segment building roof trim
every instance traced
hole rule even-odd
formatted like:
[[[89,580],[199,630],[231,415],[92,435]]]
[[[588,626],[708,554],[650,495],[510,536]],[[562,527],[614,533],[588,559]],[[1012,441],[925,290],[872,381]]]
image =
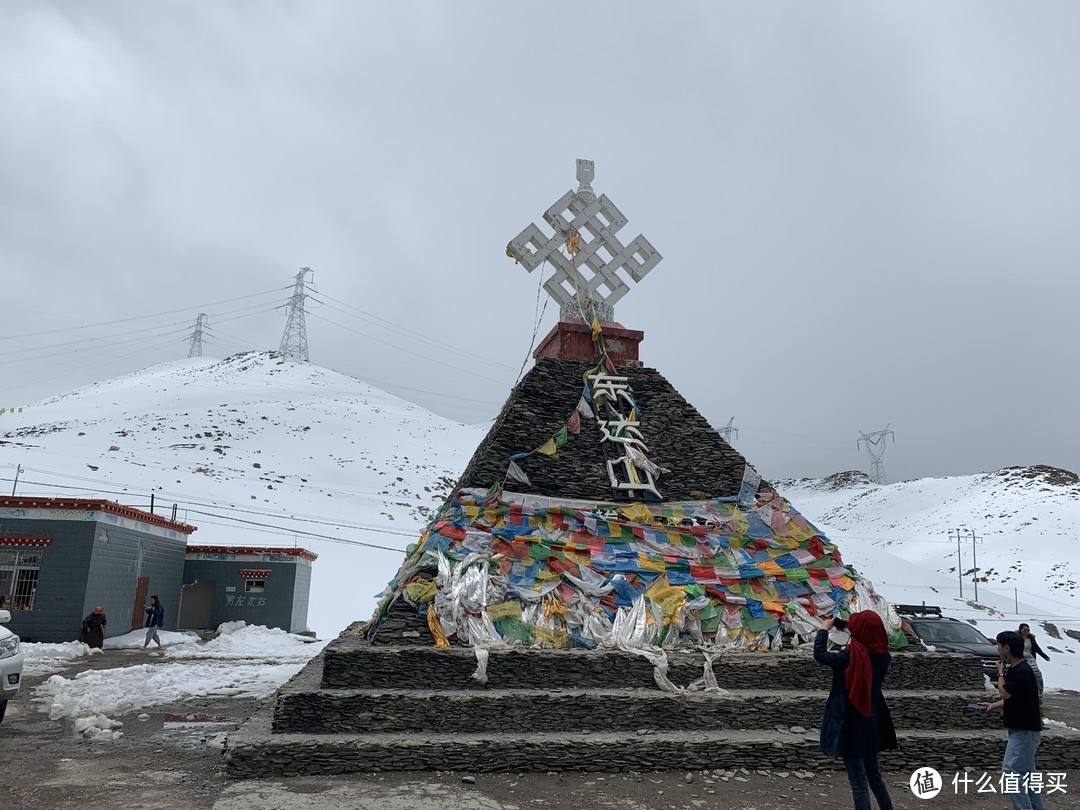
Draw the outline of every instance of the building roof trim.
[[[318,559],[318,554],[309,550],[295,547],[290,548],[284,547],[248,547],[226,546],[196,545],[187,545],[187,553],[254,555],[266,555],[291,556],[312,561]]]
[[[0,496],[0,508],[52,509],[57,510],[81,510],[103,512],[165,528],[189,535],[196,531],[197,527],[168,519],[133,507],[128,507],[112,501],[101,499],[29,497],[15,496]]]

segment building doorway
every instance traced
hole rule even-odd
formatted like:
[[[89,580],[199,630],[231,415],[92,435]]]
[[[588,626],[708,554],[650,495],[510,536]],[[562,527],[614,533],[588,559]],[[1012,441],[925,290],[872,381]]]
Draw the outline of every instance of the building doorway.
[[[182,586],[178,622],[178,629],[192,629],[197,630],[208,629],[212,613],[216,585],[216,581],[199,581]]]

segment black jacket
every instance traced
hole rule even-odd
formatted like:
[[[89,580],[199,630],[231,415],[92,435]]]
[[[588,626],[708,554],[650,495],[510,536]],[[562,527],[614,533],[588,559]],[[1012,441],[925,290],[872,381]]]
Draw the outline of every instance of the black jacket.
[[[837,653],[827,652],[828,632],[821,629],[814,639],[814,659],[832,669],[832,685],[822,718],[820,734],[820,750],[827,754],[862,757],[886,749],[894,749],[898,747],[895,729],[890,712],[881,689],[891,658],[890,653],[870,654],[873,676],[871,687],[871,717],[864,717],[850,704],[845,679],[845,672],[850,661],[850,652],[846,649]]]
[[[105,614],[90,613],[82,622],[82,627],[84,632],[102,631],[107,624],[107,619]]]

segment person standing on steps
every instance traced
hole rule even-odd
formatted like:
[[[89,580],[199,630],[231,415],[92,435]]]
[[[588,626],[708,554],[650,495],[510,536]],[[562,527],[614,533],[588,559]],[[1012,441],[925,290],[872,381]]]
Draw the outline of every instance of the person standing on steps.
[[[1024,643],[1020,633],[1005,631],[995,636],[1001,660],[997,663],[998,675],[996,685],[1000,700],[981,704],[986,711],[1002,710],[1004,725],[1008,732],[1008,739],[1002,763],[1002,773],[1016,776],[1018,790],[1009,794],[1014,810],[1043,810],[1044,804],[1041,792],[1029,791],[1030,774],[1037,772],[1036,753],[1041,741],[1042,719],[1037,681],[1029,663],[1024,657]]]
[[[151,595],[151,605],[147,606],[145,609],[147,615],[145,625],[147,629],[146,636],[143,649],[148,648],[151,641],[155,641],[160,649],[162,645],[158,632],[159,628],[163,627],[163,608],[157,595]]]
[[[1023,623],[1019,625],[1018,632],[1024,642],[1024,652],[1023,657],[1031,667],[1036,679],[1040,698],[1044,690],[1044,684],[1043,677],[1038,665],[1036,656],[1042,656],[1045,660],[1050,661],[1049,657],[1041,648],[1038,644],[1033,634],[1031,634],[1029,624]]]
[[[103,648],[104,630],[107,624],[107,618],[102,606],[96,606],[92,612],[82,620],[82,631],[80,639],[90,647],[99,649]]]
[[[872,810],[870,794],[874,795],[881,810],[894,810],[892,800],[881,774],[878,758],[880,750],[898,748],[895,728],[881,689],[891,660],[886,629],[880,616],[871,609],[852,614],[844,626],[842,619],[836,627],[850,632],[851,640],[847,647],[839,652],[828,652],[827,647],[830,633],[836,621],[833,617],[825,618],[814,640],[814,659],[832,669],[832,685],[821,722],[820,751],[842,757],[851,787],[855,810]]]

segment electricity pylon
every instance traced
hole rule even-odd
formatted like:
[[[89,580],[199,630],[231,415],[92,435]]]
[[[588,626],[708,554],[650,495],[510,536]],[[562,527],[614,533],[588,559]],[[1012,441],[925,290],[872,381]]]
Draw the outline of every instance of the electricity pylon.
[[[294,291],[287,304],[287,321],[279,350],[282,356],[286,359],[303,362],[309,362],[309,358],[305,316],[305,301],[307,297],[306,274],[313,272],[307,267],[302,267],[295,277]]]
[[[734,415],[724,427],[718,429],[718,432],[723,436],[724,440],[730,444],[730,437],[733,432],[737,438],[739,432],[738,428],[733,425]]]
[[[891,435],[895,444],[895,433],[889,429],[888,423],[885,429],[868,434],[860,431],[860,437],[857,441],[857,447],[862,446],[869,455],[871,462],[870,478],[879,484],[885,484],[886,480],[883,460],[886,446],[886,437]]]
[[[207,315],[204,313],[199,313],[195,326],[194,331],[189,338],[190,342],[189,353],[188,357],[201,357],[203,353],[203,346],[202,344]]]

